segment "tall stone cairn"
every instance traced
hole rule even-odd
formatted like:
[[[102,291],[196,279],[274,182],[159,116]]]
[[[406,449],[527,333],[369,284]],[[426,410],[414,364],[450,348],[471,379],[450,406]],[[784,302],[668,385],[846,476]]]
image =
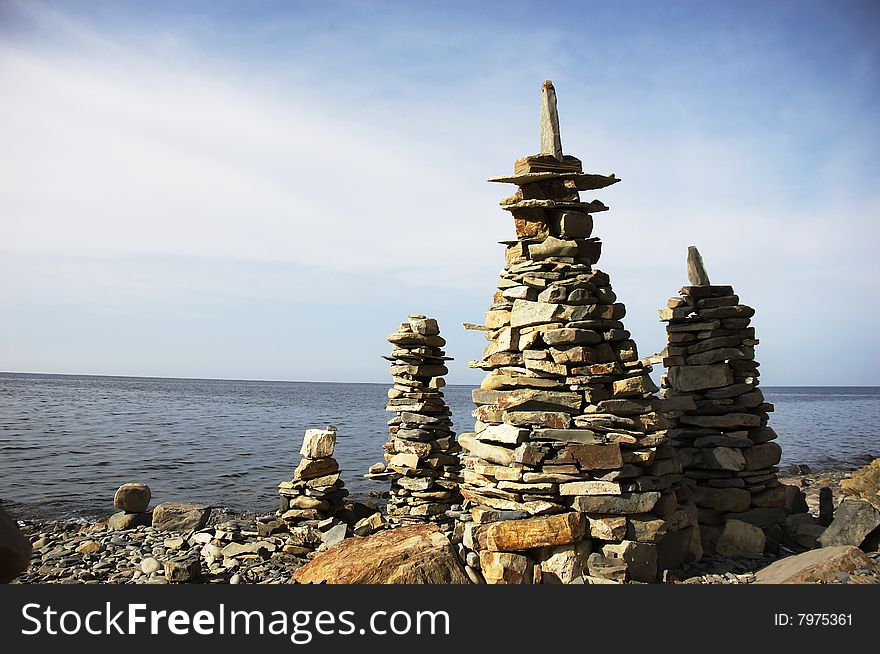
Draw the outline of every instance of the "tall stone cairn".
[[[608,275],[593,268],[602,250],[599,238],[591,237],[594,214],[608,209],[601,201],[582,202],[578,192],[605,188],[619,181],[614,175],[585,174],[580,159],[562,154],[554,88],[549,81],[543,83],[541,110],[541,154],[517,159],[514,174],[489,180],[517,185],[517,192],[499,203],[513,218],[517,240],[506,241],[506,262],[484,326],[466,325],[484,331],[489,342],[482,359],[471,364],[488,372],[479,389],[473,390],[475,431],[462,434],[465,512],[456,535],[461,537],[460,551],[471,579],[493,583],[568,583],[582,579],[654,581],[663,569],[679,567],[685,556],[700,556],[696,510],[684,487],[677,493],[682,474],[674,451],[667,443],[663,412],[671,404],[654,397],[658,389],[649,376],[651,367],[639,360],[636,345],[621,321],[626,311],[611,288]]]
[[[742,304],[730,285],[710,285],[698,251],[693,246],[689,249],[688,270],[691,285],[683,287],[659,313],[666,326],[667,345],[663,362],[667,370],[662,380],[663,397],[688,404],[670,419],[669,439],[675,447],[698,508],[704,551],[724,550],[726,538],[723,533],[746,529],[742,525],[729,523],[734,520],[762,528],[772,540],[778,540],[777,525],[785,521],[786,489],[778,480],[776,464],[780,461],[781,447],[773,441],[778,437],[767,423],[774,406],[766,402],[759,387],[759,365],[755,358],[755,328],[749,325],[755,309]]]
[[[279,513],[282,520],[291,528],[300,525],[311,526],[334,516],[344,509],[344,499],[349,494],[341,478],[338,462],[333,458],[337,435],[336,427],[331,425],[324,429],[306,429],[300,451],[301,459],[293,474],[292,480],[281,482],[278,487],[280,496]]]
[[[436,320],[422,315],[411,315],[388,339],[393,346],[391,355],[384,358],[390,361],[394,385],[388,392],[387,410],[397,414],[389,422],[389,441],[384,445],[386,466],[382,472],[375,465],[366,477],[391,479],[390,496],[386,511],[391,525],[422,523],[450,523],[453,517],[446,513],[460,508],[461,498],[458,490],[461,470],[459,455],[460,449],[452,429],[451,411],[446,405],[441,389],[446,385],[443,377],[448,371],[445,362],[451,360],[441,348],[445,345]]]

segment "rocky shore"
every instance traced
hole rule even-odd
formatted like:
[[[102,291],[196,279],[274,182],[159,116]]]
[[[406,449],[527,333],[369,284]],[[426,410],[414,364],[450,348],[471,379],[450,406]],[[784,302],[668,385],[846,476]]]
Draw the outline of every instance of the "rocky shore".
[[[116,529],[106,520],[87,525],[74,522],[19,522],[19,528],[33,547],[30,567],[11,583],[88,584],[106,583],[123,584],[162,584],[186,582],[224,584],[273,584],[296,583],[294,573],[323,551],[318,529],[314,544],[304,546],[299,538],[294,539],[288,534],[267,533],[278,518],[275,514],[243,515],[214,511],[204,527],[182,531],[159,529],[142,524],[126,529]],[[806,549],[782,545],[777,553],[759,558],[729,558],[716,554],[664,575],[664,583],[707,584],[754,584],[758,572],[774,563]],[[779,477],[781,482],[799,487],[805,492],[807,505],[813,518],[818,519],[820,489],[830,488],[835,506],[839,506],[845,497],[841,482],[852,478],[852,473],[815,471]],[[865,567],[834,572],[827,583],[846,584],[880,584],[880,552],[866,552],[876,569]]]

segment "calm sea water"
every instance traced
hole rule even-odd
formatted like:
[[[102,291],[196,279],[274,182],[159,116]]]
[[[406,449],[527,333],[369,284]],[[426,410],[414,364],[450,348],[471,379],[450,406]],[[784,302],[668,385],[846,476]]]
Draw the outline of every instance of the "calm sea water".
[[[204,380],[45,375],[0,373],[0,498],[21,518],[97,517],[111,513],[113,492],[122,482],[145,482],[153,489],[153,504],[170,499],[201,501],[238,510],[259,512],[275,510],[277,482],[291,478],[304,429],[334,424],[338,429],[337,457],[351,495],[364,499],[370,491],[387,490],[384,484],[361,478],[368,467],[381,459],[390,414],[383,410],[388,385]],[[777,406],[770,423],[780,435],[784,464],[799,463],[827,469],[843,469],[862,465],[868,457],[880,456],[880,387],[859,388],[769,387],[763,392]],[[473,427],[470,386],[451,386],[444,389],[458,434]]]

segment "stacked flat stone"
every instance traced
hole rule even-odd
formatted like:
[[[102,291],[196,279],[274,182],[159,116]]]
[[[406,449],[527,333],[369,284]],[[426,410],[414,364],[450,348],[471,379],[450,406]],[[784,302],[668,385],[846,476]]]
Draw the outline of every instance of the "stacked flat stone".
[[[768,536],[785,520],[786,489],[778,480],[776,464],[780,461],[781,447],[774,441],[777,435],[767,422],[774,406],[766,402],[759,387],[759,365],[755,358],[755,329],[749,324],[755,310],[741,303],[730,285],[710,285],[697,250],[692,247],[689,259],[692,285],[683,287],[660,313],[660,319],[666,322],[667,347],[663,361],[667,371],[661,383],[664,398],[690,402],[691,406],[670,417],[669,441],[676,449],[699,511],[704,551],[724,550],[734,531],[749,531],[741,522],[768,530]]]
[[[459,457],[460,447],[455,440],[450,412],[441,389],[445,384],[443,377],[448,371],[445,362],[451,360],[441,348],[445,345],[436,320],[422,315],[410,315],[387,340],[394,346],[391,355],[384,358],[390,361],[394,385],[388,392],[387,410],[397,414],[389,422],[389,441],[384,445],[386,465],[382,471],[375,465],[366,477],[391,479],[390,495],[386,511],[390,525],[432,522],[437,523],[451,522],[452,517],[446,513],[460,508],[461,497],[458,491],[461,467]]]
[[[506,242],[506,263],[484,326],[465,326],[484,330],[489,342],[482,359],[471,364],[489,372],[474,394],[475,432],[462,434],[458,440],[465,450],[462,493],[470,513],[463,516],[461,551],[470,578],[495,583],[570,582],[586,575],[591,577],[653,581],[662,568],[678,567],[687,553],[699,556],[695,506],[687,500],[687,491],[676,497],[681,475],[675,452],[667,443],[663,412],[675,407],[656,398],[649,366],[639,360],[636,345],[621,321],[626,311],[612,290],[608,274],[592,268],[600,256],[601,242],[592,236],[593,213],[608,209],[600,201],[582,202],[577,192],[604,188],[619,181],[614,175],[583,174],[580,160],[560,152],[554,87],[546,81],[542,90],[542,154],[517,160],[514,175],[489,180],[517,184],[517,192],[500,203],[513,216],[517,240]]]
[[[300,452],[302,457],[294,472],[292,480],[279,483],[279,512],[283,521],[290,527],[302,524],[312,524],[331,518],[344,509],[343,501],[348,494],[340,477],[339,465],[333,457],[337,435],[336,428],[332,425],[324,429],[306,429]]]

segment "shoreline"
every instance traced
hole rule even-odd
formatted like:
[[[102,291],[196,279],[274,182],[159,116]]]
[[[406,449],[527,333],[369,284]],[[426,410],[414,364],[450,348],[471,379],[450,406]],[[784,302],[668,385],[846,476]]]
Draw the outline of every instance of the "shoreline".
[[[30,568],[11,583],[18,584],[47,583],[113,583],[168,584],[170,579],[200,583],[261,584],[294,583],[292,573],[325,549],[320,540],[292,543],[288,533],[273,532],[271,525],[277,520],[275,512],[239,512],[216,508],[204,529],[183,533],[157,530],[143,526],[114,532],[104,520],[18,520],[21,530],[34,547]],[[665,575],[662,582],[685,584],[749,584],[754,582],[756,571],[781,558],[804,551],[782,547],[779,552],[756,559],[730,559],[716,554]],[[854,471],[811,470],[807,472],[780,471],[780,481],[804,490],[809,514],[818,517],[820,488],[831,488],[835,508],[844,497],[839,483]],[[836,583],[880,583],[880,574],[842,575]],[[171,567],[198,560],[195,573],[168,573],[163,562],[171,561]],[[869,553],[874,564],[880,566],[880,552]]]

